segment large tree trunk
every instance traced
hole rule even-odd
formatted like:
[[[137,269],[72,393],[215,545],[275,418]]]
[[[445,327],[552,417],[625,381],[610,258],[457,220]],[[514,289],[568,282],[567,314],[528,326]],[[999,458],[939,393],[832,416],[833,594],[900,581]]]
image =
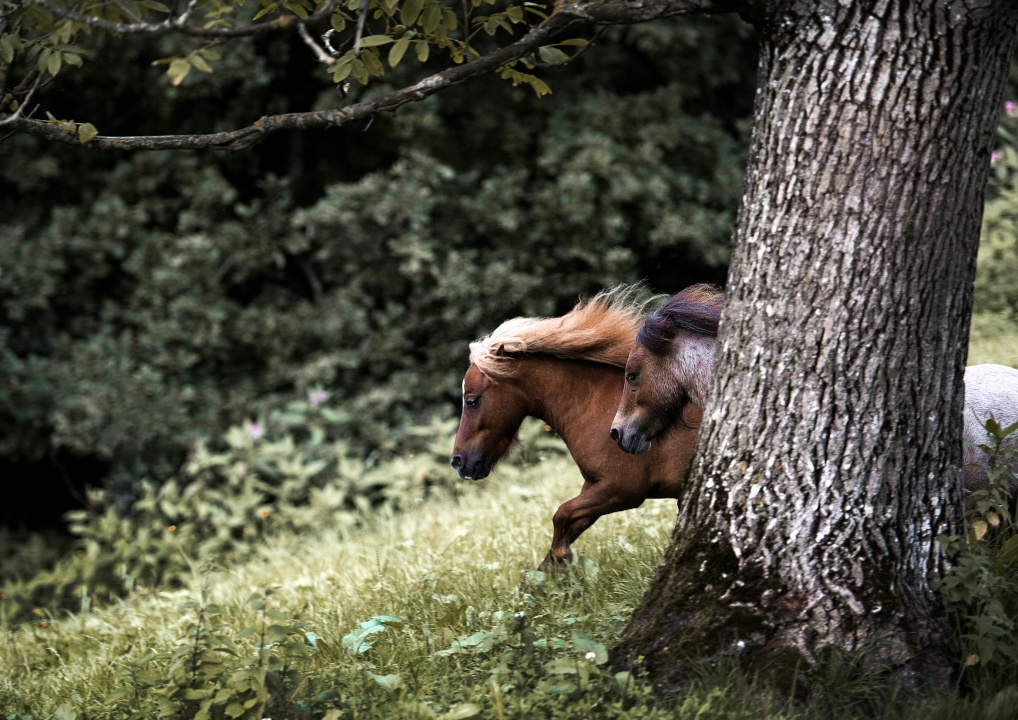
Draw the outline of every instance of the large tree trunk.
[[[755,2],[761,54],[755,125],[708,406],[676,530],[660,571],[614,651],[617,664],[633,664],[639,655],[656,680],[668,686],[685,676],[684,658],[738,654],[776,673],[813,663],[823,649],[868,650],[871,661],[943,684],[954,666],[948,651],[948,630],[929,580],[944,569],[935,536],[958,531],[962,501],[960,474],[963,377],[982,201],[1001,96],[1018,24],[1018,4],[1013,0],[842,2]]]

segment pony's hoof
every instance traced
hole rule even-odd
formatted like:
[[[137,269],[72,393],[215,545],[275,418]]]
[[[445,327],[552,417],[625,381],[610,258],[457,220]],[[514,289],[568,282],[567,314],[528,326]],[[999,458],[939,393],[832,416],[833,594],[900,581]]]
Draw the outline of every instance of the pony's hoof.
[[[553,552],[549,552],[547,556],[538,567],[538,571],[550,574],[557,574],[568,571],[577,561],[578,557],[575,552],[570,548],[565,557],[561,558],[557,557]]]

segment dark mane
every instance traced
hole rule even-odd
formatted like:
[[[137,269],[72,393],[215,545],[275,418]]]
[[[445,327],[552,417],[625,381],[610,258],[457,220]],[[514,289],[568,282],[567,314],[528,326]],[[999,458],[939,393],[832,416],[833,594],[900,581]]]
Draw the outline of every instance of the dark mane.
[[[654,354],[664,354],[668,352],[678,332],[685,331],[712,337],[717,335],[719,321],[724,296],[720,290],[708,284],[696,284],[685,289],[674,295],[662,306],[650,314],[637,335],[637,341]]]

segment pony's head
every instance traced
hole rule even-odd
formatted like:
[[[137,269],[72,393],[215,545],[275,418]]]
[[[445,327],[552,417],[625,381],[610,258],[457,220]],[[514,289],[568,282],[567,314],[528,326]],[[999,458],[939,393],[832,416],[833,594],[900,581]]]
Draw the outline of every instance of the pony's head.
[[[560,317],[518,317],[504,322],[491,334],[470,344],[470,366],[464,378],[460,426],[455,441],[451,463],[462,478],[483,479],[512,446],[518,430],[530,407],[518,385],[520,358],[530,355],[547,355],[563,359],[583,360],[623,367],[637,332],[647,315],[647,306],[656,299],[638,285],[612,287],[578,303],[570,312]]]
[[[626,365],[623,394],[610,431],[611,436],[622,450],[635,455],[650,449],[653,440],[674,428],[687,425],[683,416],[686,405],[691,402],[702,410],[705,404],[723,298],[722,293],[709,285],[699,284],[690,287],[673,296],[660,308],[650,314],[638,333]]]
[[[479,480],[488,476],[494,466],[512,446],[520,426],[527,414],[523,399],[515,394],[508,383],[500,383],[485,374],[472,362],[463,380],[461,418],[451,458],[451,464],[461,478]]]

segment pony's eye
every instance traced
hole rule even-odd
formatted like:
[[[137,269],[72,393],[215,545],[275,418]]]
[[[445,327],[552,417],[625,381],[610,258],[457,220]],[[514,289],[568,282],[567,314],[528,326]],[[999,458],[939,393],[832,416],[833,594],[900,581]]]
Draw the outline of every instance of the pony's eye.
[[[639,372],[632,372],[626,374],[625,378],[628,383],[632,384],[636,382],[639,376]]]
[[[464,399],[464,404],[469,408],[476,408],[479,404],[480,398],[475,396],[476,397],[468,397]]]

